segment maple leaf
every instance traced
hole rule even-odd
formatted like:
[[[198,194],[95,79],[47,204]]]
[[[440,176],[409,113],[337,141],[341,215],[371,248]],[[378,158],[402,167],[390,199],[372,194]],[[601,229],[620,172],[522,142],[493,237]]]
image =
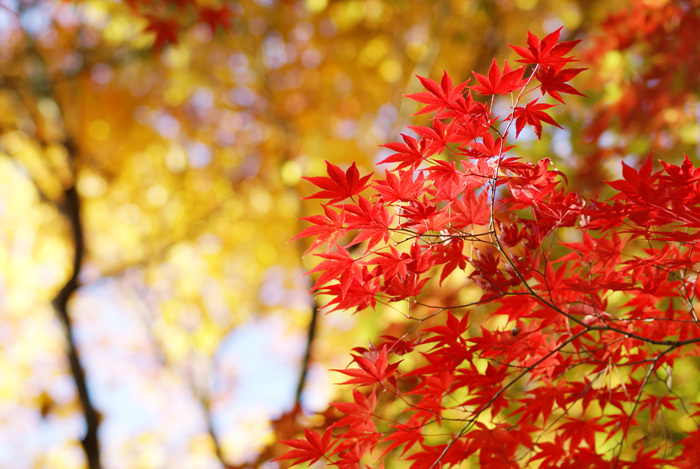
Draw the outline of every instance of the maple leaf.
[[[148,24],[145,29],[144,32],[155,34],[154,48],[156,51],[161,49],[164,45],[171,44],[176,44],[178,41],[178,35],[177,33],[180,27],[177,21],[173,19],[161,19],[157,17],[148,15],[146,18],[148,20]]]
[[[486,157],[484,158],[498,157],[504,154],[515,146],[504,146],[504,139],[500,137],[494,139],[493,135],[491,133],[487,133],[482,136],[482,141],[480,142],[475,141],[470,143],[473,152],[468,155],[477,158]]]
[[[553,120],[544,110],[557,106],[553,104],[537,103],[537,98],[527,104],[525,108],[521,107],[516,107],[513,112],[513,116],[516,120],[516,137],[518,136],[526,124],[528,124],[532,126],[538,138],[538,140],[541,139],[542,127],[542,121],[560,128],[563,128]]]
[[[659,450],[653,448],[649,451],[643,443],[639,448],[635,456],[633,465],[629,466],[635,469],[655,469],[666,466],[667,461],[666,460],[655,455]]]
[[[357,204],[344,204],[343,207],[346,212],[346,220],[349,229],[356,229],[360,231],[348,245],[351,246],[362,242],[368,240],[367,251],[371,250],[375,245],[381,242],[386,242],[390,237],[390,232],[389,227],[393,218],[389,214],[387,209],[384,204],[380,201],[373,203],[361,196],[358,196]]]
[[[329,452],[336,443],[331,441],[333,428],[329,427],[322,436],[314,431],[304,429],[305,435],[305,439],[297,439],[282,441],[281,443],[295,448],[274,459],[272,462],[290,459],[296,459],[292,466],[305,462],[312,464],[325,457],[325,453]]]
[[[397,251],[393,246],[390,246],[390,252],[378,252],[376,257],[368,262],[368,264],[375,264],[379,266],[380,271],[385,279],[389,280],[395,276],[398,276],[400,280],[406,278],[408,274],[408,265],[415,261],[408,254]]]
[[[361,462],[362,458],[370,449],[371,443],[365,443],[363,444],[355,442],[344,448],[342,452],[338,452],[338,458],[333,465],[338,467],[338,469],[362,469]]]
[[[558,42],[562,28],[560,28],[544,37],[541,41],[537,36],[528,31],[527,48],[519,46],[509,45],[516,53],[522,57],[518,62],[529,64],[538,64],[552,67],[559,70],[574,59],[565,56],[580,40]]]
[[[442,256],[441,257],[438,263],[445,263],[445,264],[441,273],[439,284],[441,285],[448,275],[458,268],[463,270],[466,268],[468,257],[463,254],[463,250],[464,242],[458,238],[447,243],[443,243],[436,248],[436,253]]]
[[[353,389],[353,397],[354,403],[331,403],[331,405],[346,415],[332,425],[335,427],[349,426],[349,431],[357,430],[370,432],[374,430],[374,425],[371,418],[374,414],[374,411],[377,404],[377,397],[374,388],[368,397],[356,389]]]
[[[427,152],[430,155],[442,153],[449,143],[458,140],[456,137],[457,126],[452,122],[446,125],[441,120],[432,120],[432,127],[418,126],[408,126],[408,128],[412,130],[422,137],[429,149]]]
[[[311,226],[306,228],[290,240],[291,241],[304,237],[313,236],[317,237],[312,243],[305,255],[307,255],[319,245],[327,241],[329,250],[339,237],[345,236],[346,231],[344,224],[345,213],[342,207],[338,213],[333,210],[328,206],[322,206],[326,215],[316,215],[302,218],[302,220],[309,221],[317,226]]]
[[[450,345],[464,344],[465,342],[462,336],[469,330],[469,315],[465,314],[461,319],[457,319],[448,309],[447,314],[446,322],[444,326],[435,326],[425,329],[426,332],[431,332],[437,335],[424,341],[424,343],[436,343],[435,347],[452,346]]]
[[[455,120],[458,126],[455,132],[457,137],[461,143],[460,147],[468,144],[480,137],[484,136],[488,133],[490,125],[496,122],[496,120],[490,121],[484,121],[484,119],[468,116],[468,118],[463,118]]]
[[[404,143],[397,142],[380,145],[397,153],[395,153],[382,160],[379,164],[394,163],[399,163],[398,169],[403,169],[409,167],[415,168],[421,164],[425,159],[435,153],[436,149],[433,148],[426,139],[417,140],[404,134],[400,134],[404,141]]]
[[[414,227],[420,234],[428,231],[434,231],[438,232],[442,230],[447,223],[447,219],[439,216],[444,215],[439,208],[434,205],[424,196],[422,199],[417,199],[413,200],[407,205],[401,207],[399,215],[406,220],[402,224],[402,228],[407,228]]]
[[[361,386],[370,385],[374,385],[378,383],[383,384],[383,382],[393,377],[400,363],[388,364],[386,347],[383,347],[381,351],[374,357],[374,361],[361,355],[353,355],[354,362],[358,365],[359,369],[347,369],[343,370],[337,369],[332,370],[352,377],[351,379],[340,384],[357,384]]]
[[[512,71],[506,59],[502,74],[494,58],[489,69],[488,77],[472,71],[480,85],[468,87],[483,95],[504,95],[520,89],[524,86],[527,81],[523,79],[524,66]]]
[[[423,341],[419,338],[415,339],[399,338],[394,336],[385,334],[380,337],[383,341],[382,346],[386,346],[388,351],[397,355],[404,355],[412,351]]]
[[[422,291],[429,278],[421,278],[417,275],[410,275],[401,281],[398,277],[390,278],[392,279],[385,284],[384,292],[391,297],[389,301],[398,301],[412,297],[417,297]]]
[[[421,442],[421,451],[415,452],[406,459],[413,461],[409,469],[427,469],[434,465],[437,460],[441,463],[434,467],[456,467],[472,453],[467,450],[464,440],[460,438],[456,439],[449,444],[428,445]]]
[[[462,93],[468,83],[468,80],[454,87],[452,80],[446,71],[443,71],[443,75],[439,85],[433,80],[416,75],[423,86],[427,91],[403,96],[427,105],[414,115],[418,115],[435,111],[441,112],[447,108],[457,107],[459,99],[463,98]]]
[[[577,220],[585,206],[585,202],[581,200],[578,194],[574,193],[569,193],[565,195],[565,190],[552,192],[548,200],[542,201],[535,206],[534,208],[543,231],[548,231],[557,227],[573,226]]]
[[[415,406],[421,409],[425,414],[432,413],[435,415],[441,415],[443,407],[442,402],[444,397],[448,395],[455,380],[454,372],[444,369],[438,373],[431,375],[425,375],[421,376],[421,383],[406,394],[417,394],[423,397]]]
[[[571,417],[567,417],[567,422],[560,425],[560,429],[564,431],[567,438],[571,440],[571,447],[578,447],[581,441],[584,440],[588,445],[590,449],[595,449],[595,433],[606,433],[605,428],[603,425],[597,423],[600,418],[596,417],[588,419],[575,418]]]
[[[475,427],[476,427],[470,435],[470,443],[467,450],[467,454],[479,451],[479,463],[480,467],[486,467],[496,469],[517,469],[521,466],[513,460],[515,456],[515,452],[520,444],[527,447],[531,446],[531,439],[529,435],[529,431],[533,431],[531,427],[508,427],[503,424],[496,424],[494,428],[490,428],[480,422],[476,422]]]
[[[391,442],[387,447],[382,454],[382,458],[390,451],[402,445],[404,445],[401,455],[402,456],[415,445],[424,442],[424,437],[422,433],[414,430],[421,425],[413,415],[406,424],[401,424],[391,425],[395,430],[384,437],[381,441]]]
[[[434,194],[434,201],[451,200],[459,196],[465,189],[468,183],[471,188],[480,187],[485,182],[476,178],[467,178],[465,174],[457,169],[454,161],[445,161],[437,160],[427,169],[428,173],[427,179],[433,183],[430,189]]]
[[[565,446],[565,440],[561,434],[555,434],[555,442],[537,442],[536,444],[537,448],[541,450],[538,454],[533,457],[532,461],[542,460],[543,467],[559,467],[559,462],[567,456],[567,452]]]
[[[332,204],[349,198],[361,192],[369,186],[369,181],[373,173],[360,178],[355,162],[348,168],[347,172],[343,172],[338,166],[326,161],[327,171],[328,177],[304,177],[303,179],[307,180],[324,190],[322,190],[304,199],[312,199],[317,198],[326,199],[330,199],[328,203]]]
[[[231,19],[237,15],[226,6],[223,6],[219,8],[203,7],[200,9],[199,16],[200,21],[209,25],[212,32],[216,31],[217,27],[221,26],[222,29],[227,30],[231,27]]]
[[[455,215],[450,219],[452,225],[456,228],[461,229],[469,227],[471,225],[484,225],[488,224],[491,215],[488,200],[488,191],[482,190],[480,195],[476,198],[474,190],[466,190],[463,195],[461,200],[457,198],[453,200],[450,206]]]
[[[644,202],[645,206],[641,208],[643,212],[647,213],[651,205],[660,205],[664,203],[659,197],[663,191],[657,190],[652,186],[652,158],[653,154],[650,154],[646,161],[638,171],[628,165],[622,161],[622,173],[625,180],[619,180],[608,182],[609,185],[624,194],[624,197],[619,194],[614,197],[617,199],[625,198]]]
[[[350,277],[350,280],[343,283],[337,283],[319,288],[318,292],[330,296],[331,299],[324,307],[334,306],[328,312],[340,310],[351,310],[355,308],[356,312],[369,307],[374,307],[376,303],[375,297],[379,291],[380,285],[376,269],[371,271],[364,265],[359,276],[355,275]]]
[[[700,168],[697,169],[687,154],[684,154],[684,160],[681,166],[673,165],[663,161],[660,162],[664,166],[664,170],[669,176],[660,176],[661,179],[676,187],[683,187],[696,182],[700,180]]]
[[[565,104],[559,93],[565,93],[582,96],[586,96],[567,83],[565,83],[587,68],[566,69],[558,70],[553,67],[544,67],[537,71],[535,78],[541,83],[540,88],[542,95],[548,94],[562,103]]]
[[[681,454],[679,455],[672,461],[674,465],[681,469],[696,469],[700,463],[700,430],[691,431],[687,437],[683,439],[680,443],[684,448]]]
[[[383,202],[389,204],[398,201],[402,201],[406,202],[416,198],[423,190],[425,183],[425,178],[421,172],[416,176],[413,171],[401,171],[391,172],[387,170],[385,173],[385,179],[376,181],[373,184]]]
[[[344,295],[350,285],[349,279],[359,273],[359,266],[356,261],[344,247],[338,246],[338,252],[333,252],[316,254],[316,256],[326,259],[313,268],[308,274],[316,272],[322,272],[312,289],[318,291],[319,287],[335,279],[339,280]]]
[[[542,201],[553,192],[555,188],[560,182],[558,179],[559,172],[547,169],[551,162],[548,158],[544,158],[534,166],[529,162],[526,164],[512,164],[508,161],[501,162],[501,167],[509,169],[519,176],[513,176],[509,179],[508,184],[511,192],[516,202],[510,209],[515,210],[543,203]],[[539,231],[538,225],[533,228]]]
[[[560,381],[555,387],[545,378],[541,378],[544,380],[542,384],[546,383],[546,386],[540,386],[527,392],[533,397],[519,400],[524,405],[513,412],[514,414],[523,412],[518,422],[522,423],[525,422],[535,423],[539,415],[541,415],[545,424],[554,409],[555,402],[559,409],[566,408],[565,396],[566,386],[564,381]]]
[[[487,106],[483,103],[474,101],[470,89],[466,93],[456,98],[451,107],[441,112],[439,116],[442,119],[448,119],[453,118],[457,120],[468,118],[482,118],[488,115],[489,112]]]

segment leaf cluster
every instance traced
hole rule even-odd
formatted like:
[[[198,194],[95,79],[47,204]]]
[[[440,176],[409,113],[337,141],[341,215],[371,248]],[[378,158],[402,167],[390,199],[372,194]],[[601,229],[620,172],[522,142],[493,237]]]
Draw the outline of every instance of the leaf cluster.
[[[578,41],[560,41],[560,29],[541,39],[529,32],[526,47],[512,46],[523,66],[514,70],[506,63],[501,71],[494,59],[487,75],[474,73],[479,85],[456,84],[446,72],[439,81],[418,77],[426,90],[407,97],[425,105],[418,113],[431,113],[431,126],[411,127],[415,135],[402,135],[403,141],[384,145],[394,152],[381,163],[389,166],[383,176],[361,175],[355,163],[346,170],[327,162],[328,177],[307,178],[321,190],[310,197],[324,200],[324,214],[305,219],[313,224],[297,236],[316,236],[311,249],[322,261],[310,272],[318,276],[312,290],[329,298],[328,311],[374,309],[378,303],[399,311],[398,304],[406,304],[406,334],[387,338],[368,349],[356,349],[351,368],[337,371],[351,378],[342,384],[354,386],[352,402],[332,404],[343,416],[322,434],[307,431],[304,439],[286,441],[293,449],[277,460],[320,461],[346,468],[363,467],[392,451],[413,469],[452,466],[477,460],[481,467],[512,468],[538,464],[542,467],[657,467],[663,462],[679,464],[696,456],[693,442],[700,432],[694,424],[679,448],[664,435],[679,431],[664,415],[693,419],[670,378],[676,362],[696,352],[700,327],[695,308],[700,257],[695,245],[700,237],[700,171],[687,156],[680,166],[665,163],[655,172],[651,158],[638,170],[623,165],[623,178],[609,183],[615,194],[610,200],[588,199],[565,188],[566,179],[548,158],[526,163],[508,153],[526,125],[540,138],[545,125],[560,126],[549,112],[555,105],[527,98],[533,90],[564,104],[562,94],[581,95],[568,81],[585,69],[568,67],[576,59],[570,54]],[[461,290],[476,286],[482,291],[475,301],[453,302],[454,295],[435,295],[456,285]],[[498,101],[510,101],[506,116],[494,115]]]

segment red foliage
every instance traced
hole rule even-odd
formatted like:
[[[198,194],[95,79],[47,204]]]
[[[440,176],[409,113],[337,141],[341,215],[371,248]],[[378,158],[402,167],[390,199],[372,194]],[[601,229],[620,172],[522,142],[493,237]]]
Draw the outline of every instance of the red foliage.
[[[575,58],[568,56],[578,41],[559,41],[560,29],[541,39],[529,33],[526,47],[512,46],[525,65],[516,70],[492,64],[487,76],[473,73],[480,85],[467,88],[467,82],[455,86],[446,72],[439,83],[420,77],[426,91],[408,97],[426,105],[419,113],[434,113],[430,127],[412,127],[418,138],[403,135],[403,142],[384,145],[395,152],[381,163],[391,165],[381,177],[361,176],[354,163],[346,172],[328,163],[328,177],[306,178],[321,189],[311,197],[327,199],[323,214],[306,218],[313,224],[298,236],[315,236],[312,251],[327,242],[327,250],[314,254],[323,260],[311,271],[320,274],[312,289],[329,296],[331,309],[359,309],[408,302],[407,333],[401,338],[385,336],[381,347],[355,350],[352,367],[336,371],[350,378],[341,384],[354,386],[352,402],[332,404],[342,417],[322,435],[307,430],[306,439],[287,442],[293,449],[277,459],[300,462],[324,459],[341,467],[359,467],[391,452],[415,469],[458,465],[467,460],[488,468],[547,467],[659,467],[664,463],[694,468],[698,459],[697,430],[676,446],[660,431],[666,411],[689,420],[688,407],[675,393],[671,377],[676,360],[697,352],[700,328],[694,304],[698,292],[700,221],[700,171],[687,156],[681,167],[666,163],[655,171],[651,156],[639,170],[623,165],[623,179],[608,183],[616,193],[610,200],[588,199],[565,188],[566,178],[546,159],[526,163],[507,154],[527,123],[540,138],[543,123],[560,126],[546,111],[555,105],[523,98],[533,89],[564,103],[562,94],[581,95],[568,81],[585,69],[567,67]],[[492,114],[498,95],[508,95],[509,114],[500,118]],[[481,298],[459,301],[463,292],[481,289]],[[488,103],[475,102],[469,89],[488,96]],[[349,251],[346,246],[360,243],[362,249]],[[346,245],[348,233],[358,232]]]
[[[238,8],[235,4],[218,7],[213,7],[191,0],[167,0],[163,3],[146,0],[126,0],[126,3],[136,15],[143,17],[148,22],[143,32],[154,35],[153,51],[160,51],[164,46],[177,44],[180,33],[193,25],[206,24],[213,34],[220,28],[225,31],[230,31],[232,20],[240,14],[233,10]]]
[[[641,138],[654,148],[666,150],[672,159],[695,146],[683,141],[682,129],[697,122],[697,112],[689,111],[698,107],[698,91],[700,87],[700,51],[696,38],[700,29],[700,0],[647,1],[643,0],[631,0],[623,10],[609,16],[601,26],[601,33],[590,42],[583,57],[597,69],[604,69],[606,60],[618,61],[620,68],[633,64],[634,72],[610,83],[613,96],[592,105],[592,113],[585,127],[585,139],[596,143],[604,133],[625,136],[603,147],[594,146],[585,157],[586,164],[581,179],[590,188],[601,182],[601,162],[611,157],[623,157],[635,151],[630,148],[630,143]],[[609,76],[597,74],[590,77],[592,90],[601,90],[600,84],[610,80]]]
[[[165,44],[173,44],[177,43],[178,33],[180,26],[174,19],[163,19],[153,16],[145,16],[149,23],[145,30],[146,33],[152,33],[155,35],[154,44],[154,50],[160,50]]]

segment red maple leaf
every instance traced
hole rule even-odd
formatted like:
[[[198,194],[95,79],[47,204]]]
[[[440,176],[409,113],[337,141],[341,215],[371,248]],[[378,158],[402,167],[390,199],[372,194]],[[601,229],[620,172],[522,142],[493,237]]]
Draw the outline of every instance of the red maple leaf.
[[[237,15],[226,6],[223,6],[219,8],[201,7],[199,16],[201,22],[208,24],[212,32],[216,31],[217,27],[220,26],[225,30],[229,29],[231,25],[231,19]]]
[[[539,415],[541,415],[544,423],[546,423],[556,404],[559,409],[566,408],[565,395],[566,386],[563,380],[555,386],[546,378],[542,378],[543,382],[548,386],[540,386],[527,392],[532,396],[525,399],[521,399],[522,406],[514,411],[511,415],[522,412],[519,423],[536,423]]]
[[[443,75],[439,85],[434,81],[428,78],[417,76],[423,86],[427,91],[406,95],[406,97],[427,105],[414,115],[437,111],[438,113],[448,108],[457,107],[459,99],[463,97],[462,93],[468,82],[468,80],[454,87],[452,80],[449,76],[446,71],[443,71]]]
[[[541,451],[531,459],[535,461],[542,459],[543,467],[559,467],[559,462],[567,456],[568,452],[566,451],[565,440],[561,434],[555,434],[555,442],[537,442],[536,446]]]
[[[317,236],[306,253],[307,254],[315,249],[319,245],[328,242],[328,250],[335,243],[338,237],[344,236],[346,232],[344,224],[345,213],[342,207],[339,212],[336,212],[326,205],[322,206],[326,215],[316,215],[302,218],[302,220],[309,221],[315,225],[306,228],[293,238],[290,241],[309,236]]]
[[[340,384],[357,384],[361,386],[370,385],[375,385],[393,377],[397,369],[400,362],[392,364],[388,364],[386,347],[383,347],[381,352],[372,354],[374,359],[368,359],[361,355],[353,355],[354,362],[358,365],[358,369],[333,370],[352,377],[351,379]]]
[[[488,133],[490,125],[495,121],[489,121],[488,119],[476,118],[472,116],[456,120],[458,127],[455,131],[457,136],[462,143],[462,145],[468,144],[477,138],[482,137]]]
[[[389,213],[386,207],[381,201],[371,202],[360,195],[356,204],[344,204],[348,229],[355,229],[360,230],[347,247],[368,241],[366,250],[371,250],[374,246],[380,242],[386,242],[390,237],[390,232],[389,227],[393,218]]]
[[[438,263],[443,263],[445,264],[442,270],[439,283],[441,285],[446,278],[457,268],[464,269],[466,268],[468,257],[464,255],[463,248],[464,242],[458,238],[446,243],[440,244],[435,250],[442,256]]]
[[[178,32],[180,25],[173,19],[163,19],[153,16],[145,16],[149,23],[143,32],[155,33],[154,50],[160,50],[164,45],[171,44],[176,44],[178,41]]]
[[[522,57],[518,62],[529,64],[538,64],[553,67],[558,70],[562,68],[574,58],[564,57],[581,40],[567,41],[557,43],[559,39],[562,26],[560,28],[544,37],[541,41],[537,36],[528,31],[527,48],[519,46],[508,45]]]
[[[379,145],[394,151],[395,153],[382,160],[379,164],[394,163],[399,163],[397,169],[401,169],[409,167],[415,168],[419,165],[428,157],[435,153],[436,150],[432,147],[426,139],[417,140],[407,135],[400,134],[405,143],[396,142]]]
[[[687,154],[684,154],[684,160],[681,167],[662,161],[660,163],[664,166],[664,170],[669,176],[660,176],[660,179],[675,187],[684,187],[697,181],[700,180],[700,168],[697,169]]]
[[[467,228],[471,225],[487,225],[490,219],[490,207],[488,203],[488,192],[483,189],[477,199],[474,190],[466,190],[461,199],[458,198],[454,199],[450,206],[454,212],[454,216],[451,219],[452,226],[459,229]]]
[[[487,133],[482,136],[482,141],[480,142],[474,141],[470,143],[471,150],[473,151],[468,154],[474,158],[483,158],[498,157],[514,147],[515,146],[504,146],[505,142],[503,138],[499,137],[495,139],[491,133]]]
[[[408,265],[414,261],[411,256],[406,253],[401,253],[392,246],[389,246],[391,252],[378,252],[376,257],[369,262],[369,264],[375,264],[379,266],[383,278],[387,280],[397,276],[401,279],[405,279],[408,274]]]
[[[331,405],[346,415],[332,425],[336,427],[350,426],[349,431],[355,430],[366,431],[374,431],[374,425],[371,419],[374,414],[374,411],[377,404],[377,397],[374,390],[370,393],[369,397],[365,395],[356,389],[353,389],[353,396],[354,403],[332,403]]]
[[[360,276],[353,276],[347,281],[342,284],[338,283],[326,286],[319,289],[319,293],[327,295],[332,298],[324,307],[334,307],[327,312],[341,310],[351,310],[354,308],[359,311],[369,307],[374,307],[376,303],[375,297],[380,287],[379,280],[377,276],[376,268],[370,271],[367,267],[363,267]]]
[[[392,278],[391,280],[384,285],[384,292],[390,297],[390,301],[398,301],[412,297],[416,297],[421,294],[425,285],[429,279],[427,278],[422,278],[418,275],[412,274],[402,281],[397,277]]]
[[[659,205],[659,191],[654,190],[651,179],[652,173],[652,154],[650,154],[647,160],[638,171],[628,165],[623,160],[622,165],[622,173],[625,180],[618,180],[607,183],[620,192],[615,198],[625,200],[623,199],[642,200],[648,204]],[[648,206],[644,206],[644,211],[648,210]]]
[[[316,272],[323,272],[312,288],[312,290],[316,290],[325,284],[337,278],[342,286],[343,295],[346,292],[350,284],[349,280],[351,277],[359,274],[359,267],[355,260],[345,248],[338,246],[338,251],[325,253],[316,254],[316,256],[326,259],[313,268],[308,274]]]
[[[424,343],[436,343],[435,347],[447,346],[451,346],[465,343],[462,335],[468,331],[470,325],[469,322],[469,314],[465,314],[460,320],[451,313],[448,309],[445,326],[435,326],[425,329],[426,332],[431,332],[436,335],[424,341]]]
[[[416,198],[422,192],[425,185],[425,179],[422,173],[415,174],[413,171],[403,171],[399,170],[395,172],[385,171],[385,179],[374,182],[373,187],[376,189],[384,203],[389,204],[399,201],[409,201]]]
[[[391,441],[392,443],[387,446],[382,455],[382,457],[386,455],[391,450],[402,445],[405,445],[402,451],[401,455],[405,454],[411,447],[418,443],[422,443],[424,439],[422,432],[415,431],[415,428],[420,427],[420,423],[413,415],[406,424],[390,425],[397,430],[390,433],[380,441]]]
[[[700,465],[700,430],[695,430],[679,443],[685,448],[677,458],[672,461],[679,469],[694,469]]]
[[[480,85],[468,87],[483,95],[504,95],[522,88],[526,82],[523,78],[524,70],[524,66],[512,71],[506,59],[502,75],[494,58],[492,63],[489,69],[488,77],[474,72],[472,72],[477,79]]]
[[[411,201],[408,205],[401,207],[400,215],[403,219],[402,226],[406,228],[411,227],[416,229],[420,232],[433,231],[440,231],[448,221],[439,215],[443,213],[424,196],[422,199],[416,199]]]
[[[331,204],[344,200],[363,191],[369,184],[369,180],[373,173],[360,178],[355,162],[348,168],[347,172],[343,172],[343,170],[330,162],[326,161],[328,177],[304,177],[304,178],[324,190],[315,193],[305,199],[319,198],[323,199],[327,198]]]
[[[427,152],[429,155],[440,154],[450,142],[458,141],[456,137],[457,126],[451,122],[446,125],[441,120],[434,120],[432,123],[432,127],[418,126],[408,126],[408,128],[412,130],[422,137],[422,141],[426,141],[426,145],[428,148]]]
[[[563,431],[566,438],[571,440],[570,445],[573,447],[579,447],[582,440],[586,442],[591,449],[595,449],[595,433],[607,433],[604,426],[597,423],[599,419],[598,417],[588,419],[567,417],[567,422],[562,424],[559,428]]]
[[[557,106],[552,104],[537,103],[537,99],[529,103],[524,107],[516,107],[513,112],[513,116],[516,120],[516,138],[527,123],[532,126],[539,140],[541,139],[542,127],[542,121],[557,127],[562,128],[559,124],[556,123],[552,117],[547,114],[544,110]]]
[[[306,462],[312,464],[324,457],[327,452],[331,450],[335,443],[331,441],[333,428],[329,427],[322,436],[314,431],[304,429],[305,435],[305,439],[297,439],[282,441],[281,443],[295,448],[274,459],[272,462],[289,459],[297,459],[291,466]]]
[[[582,96],[586,96],[567,83],[571,79],[587,68],[566,69],[558,70],[553,67],[544,67],[536,72],[536,79],[541,83],[540,88],[542,95],[548,94],[564,104],[564,102],[559,93],[567,93]]]

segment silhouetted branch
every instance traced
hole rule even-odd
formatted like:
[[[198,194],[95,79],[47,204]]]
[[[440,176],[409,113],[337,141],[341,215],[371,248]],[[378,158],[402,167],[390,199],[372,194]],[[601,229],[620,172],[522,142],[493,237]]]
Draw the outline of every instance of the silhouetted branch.
[[[81,442],[85,452],[89,469],[101,469],[99,443],[98,438],[99,416],[93,405],[87,388],[85,375],[76,346],[70,317],[67,306],[70,298],[79,286],[78,281],[85,250],[84,235],[82,227],[80,212],[80,201],[74,185],[64,190],[65,200],[61,208],[71,227],[74,246],[73,268],[71,275],[52,302],[55,310],[62,325],[66,341],[66,351],[72,376],[76,386],[86,422],[86,432]]]
[[[315,299],[313,302],[311,316],[307,330],[307,338],[305,351],[301,366],[301,368],[295,398],[295,405],[299,405],[301,404],[300,400],[306,380],[311,357],[311,351],[313,342],[315,337],[317,321],[318,321],[318,307]]]

